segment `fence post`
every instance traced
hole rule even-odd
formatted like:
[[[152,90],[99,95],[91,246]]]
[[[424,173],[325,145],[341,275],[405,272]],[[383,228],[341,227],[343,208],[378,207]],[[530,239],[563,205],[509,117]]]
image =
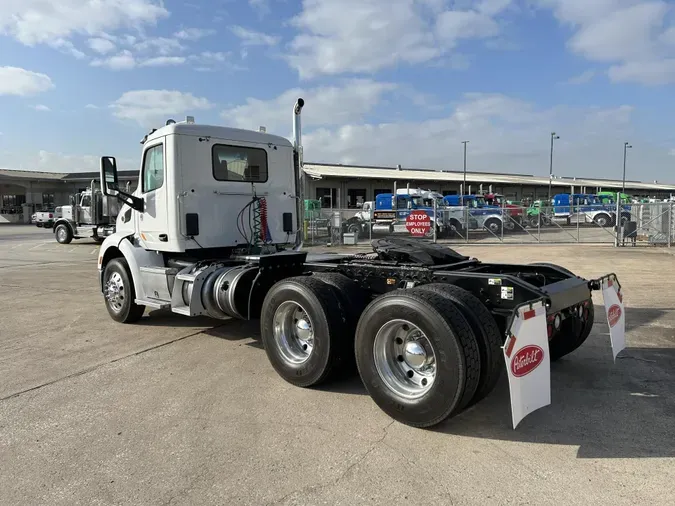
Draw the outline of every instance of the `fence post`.
[[[619,236],[621,232],[621,209],[620,205],[621,201],[621,193],[617,192],[617,199],[616,216],[615,239],[615,247],[619,247],[620,240]]]
[[[439,223],[438,214],[437,203],[436,198],[433,198],[433,203],[434,219],[431,223],[431,224],[433,228],[433,244],[437,243],[437,224]]]
[[[576,213],[577,229],[577,243],[580,243],[580,224],[579,207],[578,205],[575,215]]]
[[[673,221],[673,207],[675,204],[671,202],[670,204],[669,202],[669,210],[668,231],[668,248],[672,247],[672,243]]]

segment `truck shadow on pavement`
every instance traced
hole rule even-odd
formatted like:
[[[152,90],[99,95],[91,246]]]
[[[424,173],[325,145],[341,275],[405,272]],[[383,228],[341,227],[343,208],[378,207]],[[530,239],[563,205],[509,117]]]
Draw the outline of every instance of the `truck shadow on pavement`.
[[[675,310],[668,308],[626,308],[627,322],[627,347],[613,363],[604,307],[596,305],[595,325],[591,335],[581,348],[551,365],[552,403],[526,417],[514,431],[512,427],[508,382],[504,372],[493,393],[470,408],[430,430],[448,434],[520,442],[579,446],[577,457],[582,458],[628,458],[675,457],[675,388]],[[212,325],[200,333],[233,342],[246,341],[242,344],[263,350],[257,321],[226,320],[213,327],[213,319],[191,319],[161,311],[154,311],[143,319],[141,324],[162,326],[173,325],[193,326]],[[353,364],[333,381],[317,388],[321,391],[357,395],[368,395]]]
[[[529,415],[514,430],[512,426],[508,383],[505,373],[493,392],[487,398],[432,430],[456,435],[522,442],[579,446],[577,457],[582,458],[632,458],[675,457],[675,439],[672,434],[675,423],[675,316],[670,309],[627,308],[627,346],[613,362],[603,306],[596,306],[596,318],[593,333],[581,348],[551,365],[551,404]],[[662,326],[653,323],[663,319],[671,320]]]

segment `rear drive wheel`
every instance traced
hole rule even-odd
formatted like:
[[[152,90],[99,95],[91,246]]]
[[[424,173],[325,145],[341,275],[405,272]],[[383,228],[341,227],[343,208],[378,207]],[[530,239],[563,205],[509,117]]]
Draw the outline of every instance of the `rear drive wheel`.
[[[434,283],[417,287],[421,290],[426,290],[441,294],[450,300],[462,313],[468,322],[477,340],[481,366],[478,386],[474,395],[469,404],[473,405],[483,399],[493,390],[501,375],[504,366],[501,334],[498,326],[492,314],[482,302],[471,293],[461,287],[444,283]]]
[[[276,372],[286,381],[297,386],[306,387],[317,385],[326,380],[339,366],[343,362],[344,339],[343,332],[347,317],[334,287],[310,276],[296,276],[276,283],[268,292],[263,303],[261,315],[261,337],[269,360]]]
[[[62,223],[57,226],[55,230],[56,240],[61,244],[68,244],[73,240],[73,234],[71,228],[66,224]]]
[[[145,310],[145,306],[136,304],[135,299],[136,295],[134,286],[130,275],[127,261],[123,258],[116,258],[109,261],[104,270],[103,289],[106,307],[113,320],[122,323],[134,323],[141,319]]]
[[[476,340],[466,320],[457,308],[444,295],[416,289],[399,290],[378,297],[363,311],[357,328],[355,343],[357,366],[365,387],[376,404],[391,417],[400,422],[414,427],[429,427],[437,424],[465,407],[474,395],[478,386],[480,371],[480,357]]]

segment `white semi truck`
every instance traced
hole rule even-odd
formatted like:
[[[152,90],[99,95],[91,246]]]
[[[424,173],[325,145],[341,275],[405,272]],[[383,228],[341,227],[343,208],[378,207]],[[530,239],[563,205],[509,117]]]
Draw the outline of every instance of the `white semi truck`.
[[[97,185],[96,181],[92,181],[89,188],[77,194],[71,196],[71,205],[57,207],[57,218],[54,222],[53,230],[57,241],[62,244],[68,244],[74,239],[93,239],[100,243],[109,235],[113,234],[115,230],[117,215],[119,211],[119,203],[116,197],[105,195]]]
[[[347,255],[312,255],[302,250],[304,208],[300,116],[305,101],[299,98],[293,108],[294,141],[261,132],[198,124],[190,117],[178,123],[172,120],[143,138],[139,185],[133,193],[119,189],[115,157],[101,158],[102,193],[122,201],[115,229],[101,244],[98,259],[101,292],[110,317],[117,322],[132,323],[142,318],[147,307],[190,316],[206,315],[215,319],[259,319],[262,342],[271,365],[283,379],[301,388],[328,381],[337,370],[355,363],[367,391],[377,405],[397,421],[417,427],[432,427],[490,394],[504,368],[522,381],[536,380],[536,390],[545,392],[549,384],[536,375],[548,374],[550,362],[572,352],[586,340],[594,323],[593,292],[615,275],[587,281],[558,266],[547,264],[488,264],[424,240],[386,238],[373,241],[373,252]],[[518,324],[518,343],[510,337]],[[528,344],[527,334],[539,345]]]

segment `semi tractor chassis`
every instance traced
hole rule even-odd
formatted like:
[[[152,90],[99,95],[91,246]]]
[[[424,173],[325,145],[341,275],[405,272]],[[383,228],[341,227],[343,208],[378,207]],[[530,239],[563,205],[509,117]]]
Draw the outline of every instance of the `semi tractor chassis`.
[[[427,242],[391,237],[373,241],[373,253],[311,255],[294,249],[260,256],[204,250],[187,251],[177,256],[162,252],[164,267],[137,268],[132,272],[121,244],[134,238],[121,238],[119,248],[108,247],[99,259],[100,281],[107,308],[114,321],[129,323],[140,320],[146,307],[166,309],[189,316],[205,315],[215,318],[259,319],[262,342],[272,367],[286,381],[300,387],[311,387],[327,381],[344,371],[356,369],[373,401],[394,420],[416,427],[432,427],[481,400],[491,392],[505,368],[504,345],[518,310],[539,303],[545,307],[549,360],[555,361],[579,348],[589,336],[594,322],[593,290],[601,290],[601,280],[586,280],[557,265],[540,263],[522,265],[487,263],[462,255],[449,248]],[[142,301],[134,293],[140,282],[147,294],[167,289],[171,303],[146,296]],[[521,359],[517,366],[531,369],[536,353]]]

